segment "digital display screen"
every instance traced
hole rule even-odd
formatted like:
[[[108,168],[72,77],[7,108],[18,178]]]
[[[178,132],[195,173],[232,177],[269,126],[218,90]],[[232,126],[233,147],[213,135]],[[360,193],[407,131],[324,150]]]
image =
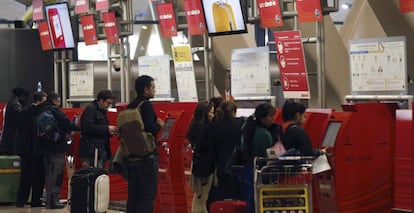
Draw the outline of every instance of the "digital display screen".
[[[340,122],[330,122],[327,129],[323,142],[323,147],[334,147],[338,132],[341,127],[342,123]]]
[[[70,18],[68,7],[68,4],[64,2],[60,3],[46,5],[45,8],[46,16],[53,48],[56,49],[74,48],[75,44],[73,34]]]
[[[242,33],[246,33],[247,31],[246,25],[244,21],[241,4],[239,0],[202,0],[202,4],[206,21],[208,33],[212,36],[217,35],[222,35]]]
[[[161,134],[160,139],[168,139],[173,125],[175,121],[175,119],[167,119],[165,122],[165,124],[162,130]]]

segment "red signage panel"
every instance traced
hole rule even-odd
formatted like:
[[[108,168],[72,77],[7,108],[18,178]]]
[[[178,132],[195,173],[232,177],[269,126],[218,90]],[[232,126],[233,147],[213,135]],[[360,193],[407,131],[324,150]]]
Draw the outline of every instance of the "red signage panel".
[[[400,11],[404,13],[406,12],[410,12],[414,11],[414,0],[399,0],[400,7]]]
[[[279,2],[279,0],[257,0],[257,4],[260,16],[261,26],[263,28],[279,27],[284,25],[283,24],[282,17]]]
[[[323,19],[323,15],[322,13],[320,0],[296,0],[297,11],[298,11],[299,22],[303,22],[322,21]]]
[[[86,45],[90,45],[97,44],[98,42],[96,28],[94,18],[94,16],[92,15],[81,16],[81,24],[85,42]]]
[[[162,4],[158,4],[156,7],[161,30],[162,37],[170,37],[177,36],[177,28],[174,14],[173,5],[172,3],[164,3]]]
[[[43,51],[50,50],[52,49],[52,45],[50,36],[49,32],[48,25],[47,21],[43,21],[38,23],[38,29],[41,43],[42,49]]]
[[[89,11],[89,0],[76,0],[75,5],[75,10],[74,8],[75,14],[79,14],[86,13]]]
[[[46,17],[44,17],[43,0],[33,0],[32,3],[33,13],[32,17],[33,21],[43,20]]]
[[[191,35],[198,35],[206,33],[206,25],[204,17],[203,9],[202,8],[201,1],[199,0],[184,0],[184,8],[186,15],[187,22],[190,36]]]
[[[107,10],[109,9],[109,1],[111,0],[96,0],[96,7],[95,5],[96,11]]]
[[[275,31],[274,36],[276,44],[276,48],[278,57],[278,62],[281,75],[282,85],[283,90],[285,98],[304,99],[309,99],[310,97],[309,86],[304,57],[303,47],[301,39],[300,31]]]
[[[119,34],[117,22],[114,12],[106,12],[102,14],[104,24],[104,28],[107,39],[107,42],[111,44],[115,43],[119,43]]]

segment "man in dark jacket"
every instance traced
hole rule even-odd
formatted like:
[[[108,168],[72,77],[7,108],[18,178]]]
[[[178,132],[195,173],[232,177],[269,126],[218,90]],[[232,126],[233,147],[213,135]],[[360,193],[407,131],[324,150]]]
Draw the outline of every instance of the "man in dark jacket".
[[[17,137],[17,153],[21,159],[21,175],[19,189],[17,195],[16,207],[23,207],[26,203],[29,197],[30,191],[32,188],[31,207],[43,207],[44,205],[41,200],[45,181],[45,174],[43,162],[43,157],[38,155],[34,155],[33,151],[34,149],[36,135],[36,131],[34,125],[36,107],[40,104],[46,101],[47,94],[43,92],[38,92],[33,95],[33,99],[32,103],[28,108],[21,111],[19,118],[18,129],[19,133]]]
[[[16,154],[16,142],[15,144],[17,134],[18,120],[19,113],[22,111],[28,99],[29,91],[23,88],[17,87],[12,90],[13,95],[7,104],[5,113],[3,130],[2,135],[2,140],[0,146],[0,154],[6,154],[10,155],[12,154]]]
[[[75,125],[64,113],[60,108],[60,98],[59,94],[53,92],[48,94],[47,101],[39,105],[35,115],[39,115],[42,111],[50,110],[56,120],[57,126],[57,132],[59,132],[59,139],[54,142],[42,140],[38,141],[38,145],[36,148],[37,154],[44,155],[43,159],[46,175],[46,182],[45,186],[46,190],[46,208],[51,209],[60,209],[65,207],[65,205],[59,202],[59,196],[61,189],[63,178],[64,157],[64,153],[68,150],[67,139],[66,135],[73,131],[79,131],[80,127]]]
[[[79,150],[79,156],[84,162],[84,166],[88,167],[93,166],[94,160],[94,150],[98,148],[98,167],[103,168],[105,164],[106,160],[110,159],[111,155],[109,139],[111,135],[115,134],[117,130],[116,126],[110,125],[106,114],[108,109],[112,104],[115,97],[110,90],[103,90],[98,93],[96,100],[87,106],[83,112],[81,118],[81,140]]]
[[[157,190],[158,168],[158,157],[157,153],[155,153],[139,159],[128,159],[127,165],[128,169],[128,190],[127,213],[134,213],[138,212],[143,213],[153,213],[154,202]],[[128,106],[129,109],[137,108],[140,103],[144,102],[141,106],[141,113],[145,131],[151,133],[155,138],[158,132],[164,125],[164,121],[158,118],[155,113],[153,106],[149,99],[154,97],[155,89],[154,79],[146,74],[137,78],[135,82],[135,88],[137,96]]]

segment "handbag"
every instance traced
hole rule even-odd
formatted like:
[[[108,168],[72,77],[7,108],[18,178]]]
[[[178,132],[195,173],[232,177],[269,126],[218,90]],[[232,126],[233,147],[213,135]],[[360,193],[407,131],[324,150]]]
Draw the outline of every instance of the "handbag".
[[[243,159],[242,152],[240,147],[236,146],[233,150],[232,154],[230,156],[225,165],[225,172],[230,175],[234,173],[231,171],[233,171],[232,167],[236,165],[243,165]]]
[[[281,156],[286,153],[286,150],[283,144],[280,140],[280,138],[278,138],[278,140],[275,144],[275,145],[271,147],[266,149],[267,157],[272,159],[277,158]]]

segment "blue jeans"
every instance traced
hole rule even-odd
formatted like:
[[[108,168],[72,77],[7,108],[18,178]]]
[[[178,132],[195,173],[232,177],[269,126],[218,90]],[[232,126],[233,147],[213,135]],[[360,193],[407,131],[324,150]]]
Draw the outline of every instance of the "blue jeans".
[[[151,155],[136,161],[127,160],[128,174],[128,192],[127,209],[127,213],[152,213],[156,196],[157,191],[158,175],[158,155]]]

